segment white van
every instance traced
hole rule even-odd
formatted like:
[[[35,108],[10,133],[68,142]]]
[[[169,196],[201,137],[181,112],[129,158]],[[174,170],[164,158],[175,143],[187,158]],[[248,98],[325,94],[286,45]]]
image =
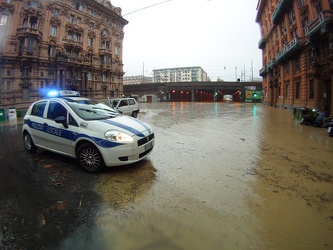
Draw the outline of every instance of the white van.
[[[233,101],[233,96],[231,95],[224,95],[223,98],[224,101]]]

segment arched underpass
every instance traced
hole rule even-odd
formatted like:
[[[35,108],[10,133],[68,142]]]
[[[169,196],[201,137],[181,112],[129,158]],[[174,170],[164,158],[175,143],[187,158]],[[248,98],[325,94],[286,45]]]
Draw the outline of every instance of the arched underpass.
[[[254,88],[259,91],[263,90],[262,89],[262,82],[169,82],[165,83],[151,83],[131,85],[124,85],[123,87],[125,96],[130,96],[134,93],[138,95],[153,94],[159,96],[164,96],[166,101],[187,101],[191,102],[196,101],[201,102],[205,101],[209,102],[218,101],[216,102],[223,101],[223,95],[233,95],[233,101],[245,102],[245,96],[246,88],[250,87]]]

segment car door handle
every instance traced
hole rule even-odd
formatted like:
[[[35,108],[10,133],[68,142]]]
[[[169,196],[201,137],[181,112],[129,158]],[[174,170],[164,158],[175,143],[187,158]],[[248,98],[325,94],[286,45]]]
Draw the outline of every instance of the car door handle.
[[[43,123],[43,126],[48,126],[48,124],[47,123]]]

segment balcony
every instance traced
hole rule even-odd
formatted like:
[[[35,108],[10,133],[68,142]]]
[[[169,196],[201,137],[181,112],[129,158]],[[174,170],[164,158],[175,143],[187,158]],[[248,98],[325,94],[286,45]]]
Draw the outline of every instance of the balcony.
[[[276,64],[274,59],[268,62],[266,67],[267,71],[267,72],[271,70],[271,68],[272,70],[275,65]]]
[[[28,27],[22,27],[18,28],[16,33],[18,37],[25,37],[26,35],[38,37],[40,40],[42,37],[42,31],[36,28]]]
[[[312,21],[311,21],[305,29],[305,34],[311,42],[312,41],[318,39],[327,32],[332,29],[333,19],[333,11],[324,10]]]
[[[290,42],[285,44],[282,50],[277,53],[276,58],[276,63],[278,63],[281,61],[282,61],[292,55],[299,50],[302,45],[306,42],[306,39],[302,38],[295,38],[290,41]]]
[[[291,5],[293,1],[287,0],[280,0],[277,5],[272,15],[272,20],[273,24],[278,24],[278,23],[282,18],[284,16],[285,12],[289,10],[290,3]]]
[[[266,41],[267,41],[265,37],[262,37],[259,42],[258,45],[259,49],[263,49],[265,47]]]
[[[262,77],[266,75],[267,75],[268,71],[267,73],[267,68],[265,67],[261,68],[259,71],[259,75]]]
[[[63,45],[67,47],[73,47],[81,49],[83,49],[83,42],[74,40],[74,39],[63,38],[62,41]]]
[[[105,48],[99,48],[99,54],[112,54],[112,53],[111,49]]]

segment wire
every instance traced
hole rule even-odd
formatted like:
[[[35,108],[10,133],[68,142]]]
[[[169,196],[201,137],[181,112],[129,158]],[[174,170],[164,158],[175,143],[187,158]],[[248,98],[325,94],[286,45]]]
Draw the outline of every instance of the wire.
[[[134,11],[128,13],[122,16],[126,16],[133,13],[146,9],[154,6],[168,2],[172,1],[170,0],[166,0],[168,1],[161,2],[148,6],[145,7]]]

